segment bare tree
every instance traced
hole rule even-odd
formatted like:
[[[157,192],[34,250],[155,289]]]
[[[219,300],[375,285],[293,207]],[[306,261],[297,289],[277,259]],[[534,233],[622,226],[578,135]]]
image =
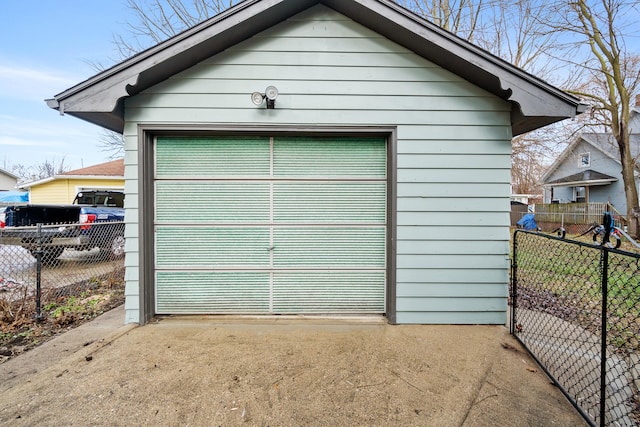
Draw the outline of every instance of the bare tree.
[[[454,33],[467,40],[472,41],[475,39],[476,32],[481,24],[482,12],[485,7],[490,5],[496,0],[399,0],[398,3],[431,21],[442,28]]]
[[[540,180],[548,167],[567,144],[574,137],[579,124],[573,123],[569,125],[562,124],[549,126],[542,129],[512,138],[512,166],[511,171],[513,192],[517,194],[528,194],[542,196],[543,192]]]
[[[125,35],[115,35],[114,42],[123,60],[145,49],[161,42],[213,16],[239,2],[239,0],[152,0],[148,1],[140,0],[127,0],[127,6],[132,12],[133,19],[126,24],[130,31]]]
[[[503,0],[491,4],[485,14],[490,25],[486,25],[491,31],[485,29],[477,41],[480,46],[518,67],[546,80],[553,80],[560,64],[553,59],[553,54],[558,48],[558,34],[546,32],[547,24],[555,19],[553,13],[540,2],[533,0]],[[520,194],[542,195],[540,179],[544,173],[549,161],[566,140],[561,125],[517,136],[512,139],[512,179],[513,191]]]
[[[584,0],[574,0],[567,2],[559,2],[555,8],[559,16],[566,16],[566,21],[554,29],[565,34],[574,34],[586,47],[586,59],[579,57],[570,62],[581,71],[582,80],[569,90],[592,105],[590,117],[595,125],[609,129],[618,146],[622,168],[622,175],[625,191],[629,232],[635,238],[640,238],[640,212],[637,188],[635,178],[636,162],[631,153],[629,125],[631,105],[633,94],[638,92],[640,85],[640,56],[627,50],[625,42],[625,32],[629,29],[636,31],[637,22],[626,22],[628,16],[639,16],[640,1],[614,0],[600,0],[596,2],[588,2]]]
[[[103,152],[109,152],[109,159],[114,159],[122,157],[124,154],[124,136],[116,132],[105,130],[100,134],[99,141],[99,145],[102,149]]]
[[[554,55],[560,46],[558,40],[559,34],[548,31],[547,25],[556,19],[555,12],[536,0],[404,0],[402,4],[459,36],[468,40],[512,64],[546,80],[552,80],[563,64],[554,60]],[[512,182],[514,191],[524,194],[541,194],[539,181],[550,159],[566,139],[558,139],[560,130],[547,128],[545,130],[514,137],[512,141]]]
[[[65,164],[65,157],[63,157],[59,160],[55,159],[48,159],[38,164],[27,166],[20,164],[15,164],[10,168],[12,173],[18,176],[20,182],[27,182],[34,181],[54,176],[68,171],[70,167]]]

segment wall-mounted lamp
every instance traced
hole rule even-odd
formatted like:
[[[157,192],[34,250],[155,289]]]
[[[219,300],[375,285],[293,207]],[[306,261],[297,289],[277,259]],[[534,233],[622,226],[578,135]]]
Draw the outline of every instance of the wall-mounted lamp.
[[[265,93],[255,92],[252,93],[251,98],[252,102],[256,105],[261,105],[266,98],[266,105],[267,109],[275,109],[275,100],[278,95],[278,89],[274,86],[269,86],[265,89]]]

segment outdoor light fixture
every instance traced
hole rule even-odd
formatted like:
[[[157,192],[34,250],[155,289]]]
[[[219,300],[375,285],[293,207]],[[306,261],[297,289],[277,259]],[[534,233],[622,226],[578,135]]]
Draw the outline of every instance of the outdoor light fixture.
[[[266,98],[266,105],[267,109],[275,109],[275,100],[278,95],[278,89],[274,86],[269,86],[265,89],[265,93],[255,92],[252,93],[251,98],[252,102],[256,105],[261,105]]]

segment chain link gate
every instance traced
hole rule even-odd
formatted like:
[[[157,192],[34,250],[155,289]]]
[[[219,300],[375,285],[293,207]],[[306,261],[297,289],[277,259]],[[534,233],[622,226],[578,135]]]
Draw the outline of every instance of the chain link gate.
[[[595,245],[532,232],[517,230],[514,234],[510,304],[512,309],[511,332],[527,349],[590,425],[640,426],[640,255]]]

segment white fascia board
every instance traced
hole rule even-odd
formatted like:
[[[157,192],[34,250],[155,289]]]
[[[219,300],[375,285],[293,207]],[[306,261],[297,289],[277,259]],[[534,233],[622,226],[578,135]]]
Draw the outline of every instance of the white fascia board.
[[[598,180],[580,181],[566,182],[551,184],[545,184],[542,186],[546,188],[555,187],[560,187],[583,186],[594,186],[607,185],[617,181],[617,179],[602,179]]]

